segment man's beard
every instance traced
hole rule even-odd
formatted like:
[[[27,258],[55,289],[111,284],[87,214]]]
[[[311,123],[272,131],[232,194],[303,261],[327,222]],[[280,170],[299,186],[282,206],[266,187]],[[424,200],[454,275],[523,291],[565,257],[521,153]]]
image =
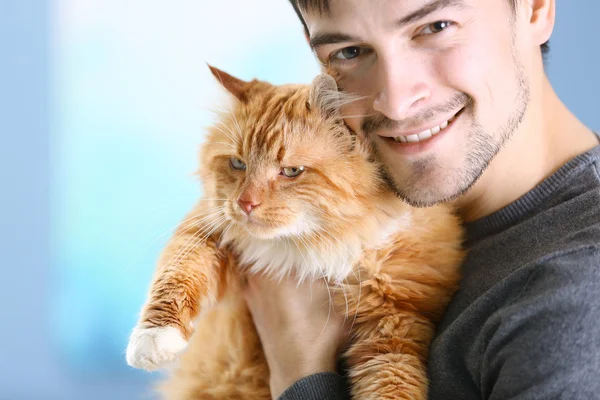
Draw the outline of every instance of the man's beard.
[[[369,140],[374,157],[380,162],[379,173],[390,189],[399,197],[411,205],[417,207],[426,207],[445,202],[451,201],[463,195],[473,187],[494,158],[518,128],[524,117],[529,102],[530,92],[522,68],[517,68],[518,91],[516,95],[515,108],[504,124],[499,127],[496,135],[488,133],[475,119],[475,109],[473,99],[465,93],[461,93],[454,97],[448,104],[428,110],[412,119],[413,121],[428,120],[437,115],[457,110],[464,105],[462,113],[470,114],[473,123],[467,135],[467,152],[464,161],[460,167],[444,171],[434,156],[414,162],[411,166],[411,175],[401,183],[396,181],[388,166],[383,163],[383,159],[377,145],[373,140]],[[381,129],[393,130],[396,126],[409,125],[410,121],[401,123],[389,119],[382,115],[365,118],[362,125],[362,129],[367,138]],[[426,177],[431,177],[434,171],[445,174],[442,179],[453,188],[452,193],[437,193],[437,188],[431,181],[425,182]]]

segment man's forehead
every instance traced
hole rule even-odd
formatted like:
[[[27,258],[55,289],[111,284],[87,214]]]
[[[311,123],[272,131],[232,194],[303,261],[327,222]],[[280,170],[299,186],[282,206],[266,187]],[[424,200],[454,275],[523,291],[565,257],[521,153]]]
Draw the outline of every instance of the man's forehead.
[[[459,8],[472,8],[472,0],[339,0],[299,0],[299,6],[306,7],[300,10],[311,39],[311,46],[329,42],[353,40],[352,32],[358,32],[365,23],[385,29],[392,29],[401,27],[420,20],[439,10],[452,7]],[[340,27],[344,32],[339,32]]]
[[[429,11],[442,8],[467,4],[470,0],[296,0],[295,5],[306,21],[316,19],[325,19],[338,18],[355,10],[363,10],[367,9],[385,12],[392,11],[409,13],[408,12],[424,10]]]

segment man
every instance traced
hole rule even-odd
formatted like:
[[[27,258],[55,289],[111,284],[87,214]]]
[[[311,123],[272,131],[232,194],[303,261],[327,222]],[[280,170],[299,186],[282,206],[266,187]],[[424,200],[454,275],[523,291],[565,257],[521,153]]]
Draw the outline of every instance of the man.
[[[556,96],[544,71],[543,54],[554,25],[555,0],[290,0],[304,23],[309,42],[320,62],[331,69],[343,91],[366,96],[367,100],[346,110],[348,126],[366,138],[385,167],[382,172],[398,195],[417,207],[453,201],[465,222],[469,255],[463,266],[461,288],[452,301],[432,343],[428,368],[430,383],[429,398],[434,400],[501,399],[600,399],[600,149],[598,137],[575,118]],[[272,373],[271,388],[274,399],[345,399],[347,391],[343,378],[335,372],[336,351],[343,340],[341,318],[327,320],[329,310],[313,297],[326,296],[314,289],[311,302],[308,286],[297,289],[292,281],[279,286],[263,278],[253,278],[245,293],[256,323]]]

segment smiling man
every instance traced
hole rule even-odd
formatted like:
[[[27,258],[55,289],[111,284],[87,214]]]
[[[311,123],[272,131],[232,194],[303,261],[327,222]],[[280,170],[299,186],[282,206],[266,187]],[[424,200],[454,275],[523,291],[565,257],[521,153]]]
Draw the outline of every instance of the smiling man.
[[[472,399],[588,399],[600,397],[600,153],[599,139],[560,102],[544,71],[543,57],[554,25],[555,0],[290,0],[304,25],[309,43],[324,69],[335,77],[341,90],[365,98],[343,109],[347,125],[367,140],[384,167],[381,172],[397,195],[417,207],[452,201],[465,221],[469,254],[464,264],[462,286],[450,305],[431,346],[429,364],[430,400]],[[335,372],[335,349],[339,347],[342,320],[329,320],[327,330],[323,330],[329,314],[306,299],[309,288],[296,289],[291,281],[278,286],[258,276],[250,282],[246,296],[257,326],[271,370],[272,396],[284,399],[344,399],[348,391],[341,376]]]

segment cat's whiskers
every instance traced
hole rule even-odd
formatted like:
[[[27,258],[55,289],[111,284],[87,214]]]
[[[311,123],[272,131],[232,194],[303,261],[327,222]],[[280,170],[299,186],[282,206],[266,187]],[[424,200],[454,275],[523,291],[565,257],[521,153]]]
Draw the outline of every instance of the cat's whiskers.
[[[362,291],[362,282],[360,276],[360,266],[357,268],[358,272],[358,286],[359,290],[357,300],[356,299],[355,311],[353,320],[349,330],[351,332],[355,324],[360,304],[360,302]]]
[[[221,108],[210,108],[209,111],[216,115],[217,119],[214,124],[209,125],[218,130],[223,134],[229,138],[235,145],[238,145],[240,138],[231,130],[229,126],[223,122],[223,116],[229,114],[230,112]],[[221,124],[226,131],[218,127],[217,124]]]
[[[331,246],[335,250],[337,250],[337,255],[340,256],[340,259],[343,259],[342,247],[336,245],[331,241],[340,242],[337,238],[327,227],[321,226],[319,230],[326,234],[324,235],[320,235],[317,237],[321,240],[326,240]],[[353,319],[352,326],[353,327],[355,322],[358,311],[362,289],[362,284],[360,276],[360,268],[361,267],[357,268],[358,272],[358,277],[355,271],[351,268],[351,272],[358,281],[359,289],[359,293],[357,299],[357,303],[355,307],[355,311]],[[341,284],[339,284],[339,287],[342,291],[344,296],[346,309],[346,313],[345,318],[348,318],[349,310],[349,301],[346,290],[343,284],[343,282],[349,283],[347,277],[344,277]]]
[[[337,90],[323,90],[321,93],[321,97],[323,100],[323,104],[326,104],[327,108],[333,111],[338,111],[343,107],[351,104],[355,102],[364,100],[373,97],[371,96],[362,96],[350,93]]]
[[[199,222],[195,219],[199,218],[207,213],[215,210],[222,206],[217,206],[205,211],[190,217],[173,225],[169,228],[160,234],[149,243],[134,259],[124,270],[124,272],[128,271],[144,254],[154,244],[162,237],[174,230],[181,229],[187,229],[193,226]],[[222,200],[220,199],[205,199],[208,200]]]
[[[309,244],[306,239],[304,234],[302,233],[300,233],[295,235],[295,238],[301,242],[306,250],[309,254],[309,256],[313,257],[312,249],[309,246]]]
[[[344,286],[344,281],[345,283],[346,279],[345,277],[344,280],[340,283],[337,284],[337,287],[340,288],[343,294],[345,301],[345,317],[346,319],[349,312],[349,304],[347,295],[346,290]]]
[[[213,219],[219,216],[220,214],[224,216],[223,209],[225,208],[222,206],[214,210],[209,214],[210,213],[205,213],[201,214],[203,215],[201,219],[195,222],[198,224],[200,224],[208,220]]]
[[[232,221],[229,221],[229,223],[225,229],[223,231],[219,237],[219,238],[218,242],[220,243],[224,236],[225,238],[226,236],[226,235],[234,224]]]
[[[170,258],[166,265],[171,266],[177,266],[180,260],[180,256],[186,251],[188,247],[188,243],[195,241],[195,239],[201,235],[201,231],[196,231],[188,238],[184,244],[184,245],[175,255]]]
[[[229,113],[233,118],[235,125],[236,125],[239,136],[241,138],[243,137],[241,129],[237,121],[234,110],[233,109],[232,101],[231,100],[228,102],[229,108]],[[225,86],[220,76],[218,76],[218,78],[222,86]],[[223,125],[225,126],[224,122]]]
[[[359,101],[372,98],[374,96],[368,96],[364,95],[362,96],[346,92],[340,91],[335,91],[326,92],[326,96],[330,97],[329,101],[331,105],[334,109],[339,110],[346,106]],[[374,113],[369,114],[353,115],[343,115],[343,119],[352,118],[362,118],[377,115]]]
[[[332,234],[329,229],[324,226],[320,227],[320,231],[327,234],[327,236],[321,235],[317,236],[321,240],[327,240],[327,241],[331,246],[333,251],[337,252],[337,257],[338,255],[340,259],[344,259],[344,255],[340,246],[336,246],[336,242],[340,243],[339,242],[335,235]]]
[[[321,226],[321,230],[329,236],[321,235],[318,236],[319,240],[326,240],[330,247],[329,251],[336,252],[340,260],[343,259],[342,250],[339,246],[335,246],[335,245],[330,238],[333,239],[334,237],[327,228]],[[345,299],[346,307],[346,315],[348,312],[348,300],[344,286],[340,282],[336,285],[338,285],[342,291]],[[339,280],[339,277],[335,277],[336,281]],[[343,278],[343,282],[347,278]]]
[[[240,126],[235,115],[231,102],[232,101],[228,102],[229,108],[229,110],[222,110],[224,113],[231,116],[240,139],[243,138],[243,134]],[[227,125],[223,123],[221,123],[225,126]]]
[[[328,292],[329,302],[329,308],[328,317],[326,321],[325,325],[321,333],[322,334],[326,328],[330,317],[331,309],[333,302],[332,296],[331,295],[331,291],[328,282],[328,278],[324,266],[322,266],[317,258],[314,254],[315,251],[317,251],[314,247],[310,242],[308,238],[305,237],[305,234],[299,234],[297,237],[304,245],[307,249],[315,261],[315,265],[321,270],[322,275],[318,279],[323,279],[327,288]],[[316,277],[312,277],[313,279]]]
[[[220,128],[216,125],[212,125],[212,127],[216,129],[226,136],[233,142],[233,144],[229,143],[230,146],[237,150],[237,147],[239,144],[240,139],[237,137],[233,137],[236,135],[228,129],[229,133]]]
[[[304,255],[304,253],[298,244],[296,240],[290,239],[288,241],[295,245],[304,263],[304,265],[309,265]],[[305,277],[304,275],[300,275],[299,278],[299,284],[303,281]]]
[[[172,265],[177,265],[182,262],[185,257],[199,244],[203,242],[209,236],[220,226],[226,221],[226,217],[222,217],[215,222],[206,229],[195,233],[191,236],[195,240],[186,247]],[[209,233],[205,234],[211,227],[212,229]]]
[[[240,126],[233,110],[230,103],[231,115],[232,116],[240,138],[244,137]]]
[[[323,266],[320,263],[318,259],[314,254],[314,251],[318,251],[314,247],[310,242],[308,238],[305,238],[305,234],[300,234],[296,237],[307,247],[307,249],[311,254],[316,263],[315,265],[321,270],[322,274],[323,275],[319,278],[324,280],[328,293],[329,302],[328,303],[328,316],[324,326],[320,334],[324,334],[323,333],[327,327],[331,315],[331,311],[333,306],[333,299],[331,294],[331,290],[328,282],[328,278]],[[311,281],[316,277],[312,277]]]
[[[189,252],[188,249],[193,249],[193,243],[195,243],[197,238],[203,234],[203,230],[199,229],[192,234],[185,242],[178,252],[169,259],[167,265],[178,265]]]
[[[224,217],[218,225],[214,226],[214,228],[203,237],[200,242],[204,241],[205,240],[210,236],[220,227],[225,223],[229,221],[228,218]]]
[[[376,116],[376,114],[372,113],[371,114],[367,114],[353,115],[344,115],[343,117],[344,119],[357,118],[363,118],[367,117]]]
[[[331,316],[331,311],[333,307],[333,301],[332,297],[331,292],[327,278],[324,278],[325,284],[328,291],[329,302],[328,305],[328,314],[327,319],[323,328],[323,329],[320,334],[323,334],[327,326]]]
[[[212,141],[210,142],[204,142],[204,145],[221,145],[225,146],[229,148],[235,152],[237,152],[237,148],[233,145],[229,143],[223,142],[216,142]]]
[[[221,210],[217,210],[217,211],[207,216],[203,217],[200,222],[217,217],[219,218],[207,227],[205,227],[199,230],[193,234],[186,241],[179,252],[173,257],[169,260],[169,264],[176,265],[180,263],[183,259],[189,252],[193,248],[192,243],[195,242],[197,237],[202,235],[216,223],[222,219],[226,219],[225,215],[221,215]],[[198,241],[199,244],[201,241]]]
[[[321,260],[319,258],[316,254],[317,250],[313,247],[315,246],[310,243],[310,241],[308,238],[306,238],[305,234],[301,234],[297,235],[297,237],[303,244],[308,252],[310,257],[311,257],[312,264],[315,264],[322,272],[325,277],[325,272],[324,268],[325,267],[320,264]]]
[[[338,258],[341,261],[347,259],[347,255],[342,246],[339,245],[340,241],[329,229],[322,225],[317,233],[324,233],[318,236],[319,240],[325,240],[331,245],[332,251]],[[334,279],[339,280],[339,275]]]
[[[231,129],[222,119],[218,119],[217,123],[222,125],[225,130],[230,134],[232,139],[235,143],[237,145],[242,138],[242,134],[240,130],[236,132]],[[223,112],[227,114],[231,113],[232,115],[233,111],[231,110],[229,111],[225,111]]]

